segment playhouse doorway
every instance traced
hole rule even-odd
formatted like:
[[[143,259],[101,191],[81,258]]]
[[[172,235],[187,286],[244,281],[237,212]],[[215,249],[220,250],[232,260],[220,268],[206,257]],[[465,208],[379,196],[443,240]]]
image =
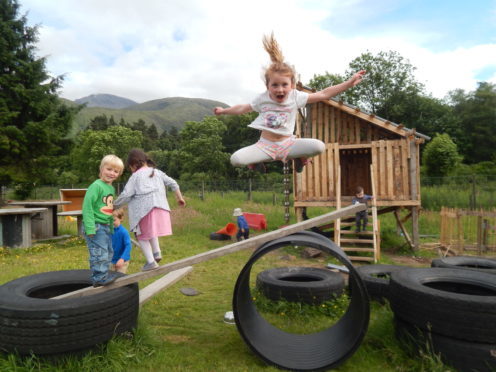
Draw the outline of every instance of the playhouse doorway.
[[[356,147],[347,149],[340,148],[339,157],[340,155],[341,181],[341,197],[351,197],[355,195],[356,186],[363,186],[365,194],[372,194],[370,167],[372,163],[371,148],[354,148]]]

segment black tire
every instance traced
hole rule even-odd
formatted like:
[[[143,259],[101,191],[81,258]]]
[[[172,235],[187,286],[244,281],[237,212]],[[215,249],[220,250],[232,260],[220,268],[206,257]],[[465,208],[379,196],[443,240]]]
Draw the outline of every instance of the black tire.
[[[324,269],[305,267],[282,267],[265,270],[261,272],[257,275],[256,284],[258,289],[268,298],[272,300],[284,300],[292,302],[300,302],[314,304],[318,304],[331,299],[335,296],[341,294],[345,286],[344,278],[341,274]]]
[[[414,325],[423,330],[446,336],[464,340],[485,343],[496,343],[496,276],[478,271],[454,269],[434,268],[409,268],[392,273],[389,287],[391,308],[397,317]]]
[[[489,273],[496,274],[496,260],[482,257],[470,256],[455,256],[451,257],[439,258],[432,260],[431,267],[452,268],[456,268],[481,271]]]
[[[91,285],[90,270],[68,270],[41,273],[17,279],[0,286],[0,349],[10,353],[47,355],[84,350],[109,340],[115,335],[130,331],[136,327],[139,308],[139,289],[137,283],[89,296],[56,300],[50,298],[77,290]]]
[[[210,240],[220,240],[218,241],[230,240],[231,238],[232,237],[226,234],[216,233],[211,233],[210,236]]]
[[[395,335],[407,352],[413,355],[417,354],[421,351],[432,353],[440,356],[444,363],[453,367],[458,371],[463,372],[492,372],[496,371],[496,356],[493,354],[496,349],[496,344],[480,343],[466,341],[440,335],[430,332],[422,330],[409,323],[395,317],[394,321]]]
[[[389,285],[390,277],[392,272],[409,268],[406,266],[381,264],[373,264],[371,265],[365,265],[357,267],[357,271],[361,276],[363,282],[365,283],[370,299],[383,304],[385,300],[389,300]]]
[[[304,234],[296,233],[264,244],[262,249],[257,249],[243,268],[236,282],[233,298],[233,310],[235,322],[239,332],[243,339],[253,352],[268,363],[284,369],[302,371],[330,370],[337,367],[355,353],[361,343],[368,327],[370,311],[369,302],[365,287],[359,275],[349,259],[336,244],[324,237],[313,234]],[[289,245],[315,248],[337,259],[349,270],[348,285],[350,300],[346,313],[331,327],[314,333],[306,334],[292,334],[275,327],[258,312],[250,286],[251,269],[256,262],[265,255]]]

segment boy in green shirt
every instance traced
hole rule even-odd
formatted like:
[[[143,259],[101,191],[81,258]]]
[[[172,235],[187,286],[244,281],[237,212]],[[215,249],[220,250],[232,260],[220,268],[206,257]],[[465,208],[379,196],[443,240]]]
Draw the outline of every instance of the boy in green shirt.
[[[84,198],[82,207],[83,225],[83,231],[89,252],[89,262],[92,273],[91,277],[94,287],[109,285],[115,281],[118,276],[114,273],[109,271],[109,267],[113,253],[112,244],[113,222],[113,203],[115,196],[115,190],[111,183],[122,174],[124,166],[122,160],[118,157],[114,155],[107,155],[101,160],[99,178],[91,184],[88,188]]]

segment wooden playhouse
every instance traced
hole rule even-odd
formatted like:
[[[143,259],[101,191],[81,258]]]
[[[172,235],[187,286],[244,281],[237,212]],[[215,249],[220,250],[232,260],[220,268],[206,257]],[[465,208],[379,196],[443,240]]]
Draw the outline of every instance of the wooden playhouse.
[[[414,249],[418,248],[419,235],[418,228],[418,215],[421,204],[420,186],[419,147],[428,137],[416,131],[366,112],[337,100],[330,100],[311,104],[301,111],[297,121],[296,133],[297,137],[317,138],[325,143],[325,151],[321,155],[314,157],[301,173],[296,173],[294,179],[294,205],[298,221],[304,219],[308,207],[321,207],[340,208],[350,204],[357,186],[362,186],[366,194],[374,195],[374,199],[369,209],[372,214],[369,219],[371,230],[361,234],[354,234],[354,221],[335,221],[333,228],[334,241],[350,254],[350,258],[363,261],[376,261],[380,256],[380,234],[377,214],[393,212],[400,227],[407,241]],[[411,238],[404,226],[404,222],[411,218],[412,222]],[[309,92],[313,92],[299,84],[297,89]],[[402,217],[399,211],[407,209],[407,215]]]

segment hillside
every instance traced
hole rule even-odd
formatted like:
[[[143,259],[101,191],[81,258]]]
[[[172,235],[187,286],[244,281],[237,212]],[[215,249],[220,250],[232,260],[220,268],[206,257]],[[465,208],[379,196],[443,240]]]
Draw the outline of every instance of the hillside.
[[[85,104],[89,107],[100,107],[116,109],[121,109],[127,107],[138,104],[135,101],[125,98],[109,94],[92,94],[92,95],[81,98],[74,101],[77,104]]]
[[[225,103],[206,99],[196,98],[171,97],[144,102],[141,104],[136,104],[125,108],[117,109],[102,107],[85,107],[76,115],[71,133],[73,135],[87,126],[90,120],[99,115],[113,116],[114,120],[118,122],[122,119],[129,123],[137,122],[140,119],[144,120],[148,126],[154,122],[160,134],[164,130],[172,127],[181,128],[186,121],[201,121],[206,116],[213,115],[213,108],[217,106],[227,107]]]

